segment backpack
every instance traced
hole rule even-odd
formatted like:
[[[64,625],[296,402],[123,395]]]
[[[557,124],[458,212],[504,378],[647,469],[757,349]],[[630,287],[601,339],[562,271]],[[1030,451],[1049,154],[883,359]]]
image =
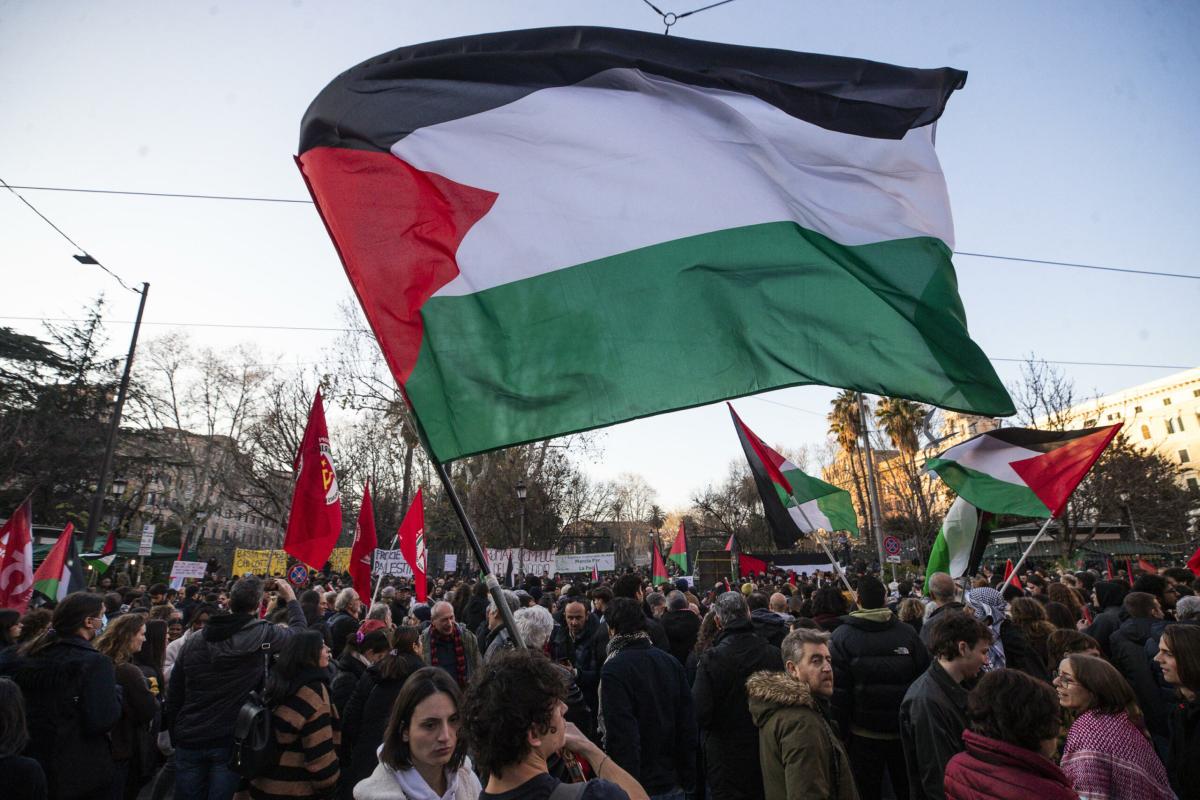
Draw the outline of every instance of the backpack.
[[[263,684],[258,690],[252,691],[239,710],[234,727],[234,741],[229,766],[232,771],[248,779],[261,776],[272,766],[278,763],[278,746],[273,727],[273,709],[267,702],[265,696],[266,675],[269,668],[269,642],[264,642],[262,646],[264,662]]]

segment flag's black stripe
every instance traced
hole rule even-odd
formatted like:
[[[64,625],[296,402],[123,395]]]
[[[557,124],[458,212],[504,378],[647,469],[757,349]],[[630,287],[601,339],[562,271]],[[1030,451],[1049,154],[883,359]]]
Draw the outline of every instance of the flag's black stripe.
[[[539,89],[576,84],[606,69],[631,68],[696,86],[725,89],[755,96],[794,116],[833,131],[898,140],[910,129],[935,122],[952,92],[964,85],[967,73],[950,68],[914,69],[858,59],[716,43],[610,28],[564,27],[505,32],[463,37],[401,48],[368,60],[338,76],[316,97],[303,118],[299,153],[321,146],[385,151],[414,130],[503,106]]]
[[[1049,431],[1027,428],[1000,428],[983,434],[1011,445],[1041,452],[1049,452],[1077,439],[1098,434],[1105,429],[1099,428],[1065,431]]]
[[[797,540],[805,536],[780,501],[773,482],[755,451],[736,415],[733,416],[734,424],[761,498],[765,516],[778,548],[785,549],[791,548]]]

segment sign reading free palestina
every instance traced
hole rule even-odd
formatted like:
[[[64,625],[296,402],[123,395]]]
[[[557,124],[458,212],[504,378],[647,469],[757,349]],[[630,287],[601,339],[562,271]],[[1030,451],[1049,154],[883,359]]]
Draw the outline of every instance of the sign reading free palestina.
[[[411,567],[404,558],[400,550],[392,550],[376,549],[374,553],[372,574],[376,576],[387,575],[397,577],[413,578],[413,572]]]

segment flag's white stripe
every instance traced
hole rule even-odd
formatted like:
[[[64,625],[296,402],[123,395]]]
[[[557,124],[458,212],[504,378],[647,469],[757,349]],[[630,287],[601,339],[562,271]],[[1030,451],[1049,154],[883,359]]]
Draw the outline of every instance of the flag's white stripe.
[[[983,473],[998,480],[1022,486],[1027,485],[1011,467],[1011,462],[1044,455],[1036,451],[1011,445],[991,436],[983,435],[951,448],[941,455],[941,459],[953,461],[964,467]]]
[[[967,569],[978,523],[978,510],[972,505],[959,496],[952,504],[945,517],[942,530],[950,558],[948,571],[951,576],[957,578],[963,576]]]
[[[493,207],[468,233],[457,252],[461,275],[436,293],[443,296],[462,295],[658,243],[746,225],[792,220],[848,246],[919,236],[935,236],[953,248],[953,228],[945,182],[931,140],[931,126],[913,130],[900,142],[832,132],[789,116],[764,100],[735,92],[694,87],[627,69],[612,69],[576,85],[539,90],[500,108],[417,130],[394,145],[391,152],[414,166],[499,195]]]
[[[829,531],[834,529],[832,523],[819,507],[817,500],[812,500],[802,503],[799,507],[789,506],[788,512],[801,530],[806,533],[810,533],[818,529],[823,529]]]
[[[69,561],[64,561],[56,591],[56,602],[61,601],[69,594],[71,573]]]

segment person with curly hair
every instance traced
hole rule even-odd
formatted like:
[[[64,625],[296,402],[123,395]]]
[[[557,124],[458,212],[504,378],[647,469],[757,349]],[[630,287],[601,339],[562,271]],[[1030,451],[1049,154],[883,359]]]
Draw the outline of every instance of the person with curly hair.
[[[1049,685],[1018,670],[1002,668],[985,674],[968,697],[967,714],[969,728],[962,733],[965,749],[951,758],[945,770],[944,791],[948,800],[1079,800],[1069,780],[1052,760],[1059,723],[1054,691]]]
[[[561,673],[545,655],[522,649],[502,652],[480,672],[469,688],[463,710],[463,726],[477,767],[488,776],[481,800],[547,800],[561,782],[549,773],[549,764],[563,749],[588,763],[595,777],[569,796],[586,800],[650,800],[636,780],[564,718],[566,688]]]
[[[1075,654],[1061,660],[1054,683],[1060,703],[1065,709],[1078,714],[1068,733],[1061,761],[1062,769],[1082,797],[1109,800],[1172,800],[1173,795],[1167,774],[1152,745],[1133,691],[1117,669],[1101,658]]]

